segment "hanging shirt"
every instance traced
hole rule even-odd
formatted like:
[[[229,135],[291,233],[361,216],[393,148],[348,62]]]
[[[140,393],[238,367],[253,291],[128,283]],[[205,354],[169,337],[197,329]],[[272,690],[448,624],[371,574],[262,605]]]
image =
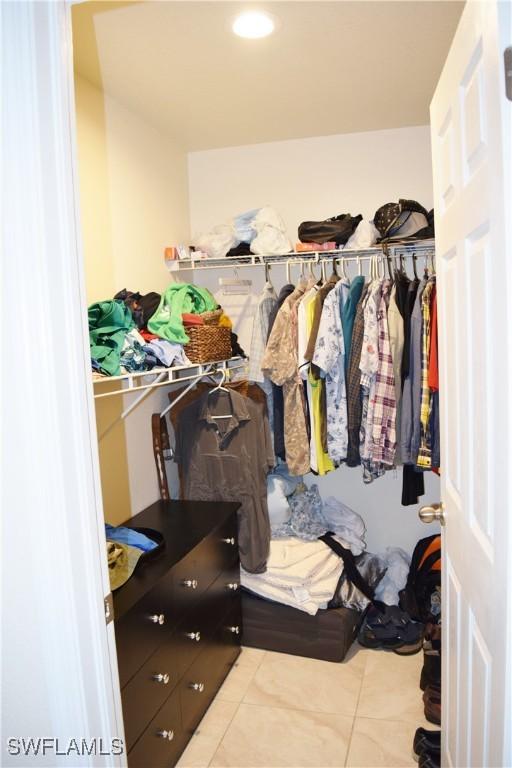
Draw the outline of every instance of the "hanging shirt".
[[[347,456],[348,436],[346,389],[345,378],[345,356],[344,341],[339,304],[339,293],[341,286],[340,282],[325,298],[320,321],[313,358],[313,362],[320,370],[325,380],[326,400],[327,446],[329,456],[333,462],[340,462],[345,460]]]
[[[354,322],[357,306],[365,284],[365,280],[364,276],[360,275],[354,278],[351,282],[347,297],[342,305],[340,300],[341,318],[343,330],[345,353],[345,375],[348,371]]]
[[[408,364],[408,373],[403,385],[401,419],[401,456],[404,464],[416,464],[419,447],[420,435],[421,374],[421,355],[422,321],[421,298],[425,284],[424,279],[418,287],[410,324]]]
[[[375,377],[375,383],[372,424],[371,453],[372,463],[392,466],[394,462],[396,443],[396,413],[395,382],[393,370],[393,361],[390,348],[387,315],[388,303],[392,281],[385,280],[382,284],[377,315],[378,331],[378,365]]]
[[[305,357],[308,362],[312,361],[315,351],[316,342],[318,334],[322,311],[325,300],[327,296],[334,288],[340,279],[338,275],[333,273],[323,285],[319,289],[315,298],[312,322]]]
[[[277,304],[278,299],[273,286],[270,282],[266,282],[259,299],[254,317],[250,350],[249,368],[248,375],[249,380],[260,383],[264,381],[264,376],[261,370],[261,363],[266,347],[269,330],[270,317]]]
[[[276,317],[261,364],[262,372],[274,383],[283,387],[285,456],[291,475],[301,475],[309,472],[309,446],[305,418],[305,409],[302,382],[297,369],[297,313],[292,310],[306,290],[300,284],[284,302]]]
[[[319,475],[323,475],[335,468],[327,452],[327,446],[324,447],[322,436],[322,427],[326,417],[325,410],[325,390],[324,392],[325,383],[323,379],[319,376],[317,371],[312,370],[313,366],[309,366],[308,377],[308,389],[310,406],[311,426],[310,453],[312,458],[314,456],[316,468],[311,461],[311,468],[315,470]],[[306,308],[308,333],[312,327],[314,308],[314,302],[310,301]]]
[[[360,459],[371,460],[371,447],[375,384],[375,377],[379,363],[378,352],[378,327],[377,312],[380,301],[381,281],[375,279],[370,286],[364,310],[364,331],[360,362],[361,380],[361,385],[363,389],[363,408],[361,426]]]
[[[364,331],[364,320],[363,315],[367,294],[368,287],[364,285],[356,310],[353,328],[348,374],[346,383],[347,401],[348,442],[347,451],[347,465],[352,467],[360,465],[359,440],[362,410],[361,395],[361,381],[360,362]]]
[[[272,383],[272,387],[273,435],[274,451],[276,456],[285,461],[284,431],[284,403],[282,387]],[[281,289],[277,301],[277,303],[270,312],[267,342],[273,327],[277,315],[285,300],[292,294],[295,289],[294,285],[288,284]]]
[[[435,289],[435,278],[430,278],[424,290],[421,303],[422,315],[421,373],[420,421],[420,440],[416,465],[423,469],[431,469],[431,444],[430,425],[431,393],[428,382],[429,372],[429,359],[431,332],[431,322],[430,313],[432,293]]]
[[[314,473],[319,473],[318,444],[317,446],[315,421],[321,417],[317,402],[313,406],[313,396],[312,381],[309,375],[309,364],[305,358],[308,340],[311,330],[313,310],[319,289],[318,285],[313,285],[305,294],[303,298],[297,303],[298,337],[298,352],[299,374],[305,385],[304,389],[306,400],[306,415],[309,422],[309,434],[310,468]]]
[[[387,318],[388,319],[389,339],[391,354],[393,362],[393,370],[395,385],[396,417],[396,434],[400,437],[401,409],[402,389],[401,370],[404,342],[404,323],[403,318],[396,301],[397,293],[397,287],[395,283],[392,289],[389,302]],[[395,465],[401,464],[401,457],[399,441],[397,441],[397,445],[395,453]]]
[[[226,392],[219,390],[209,396],[207,392],[184,409],[179,416],[176,438],[175,459],[183,471],[185,499],[201,501],[239,501],[241,506],[238,512],[240,557],[243,566],[248,572],[259,573],[265,572],[270,540],[270,527],[267,504],[267,487],[266,476],[274,463],[268,421],[260,405],[232,390]],[[216,420],[214,416],[231,414],[230,419]]]

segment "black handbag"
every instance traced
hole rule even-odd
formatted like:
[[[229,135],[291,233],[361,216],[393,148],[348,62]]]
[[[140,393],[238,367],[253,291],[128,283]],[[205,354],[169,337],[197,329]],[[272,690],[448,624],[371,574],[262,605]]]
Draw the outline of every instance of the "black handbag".
[[[299,241],[307,243],[317,243],[322,244],[328,242],[334,242],[338,245],[344,245],[348,241],[362,219],[361,215],[353,217],[349,214],[343,214],[319,222],[311,221],[302,222],[299,226],[298,231]]]

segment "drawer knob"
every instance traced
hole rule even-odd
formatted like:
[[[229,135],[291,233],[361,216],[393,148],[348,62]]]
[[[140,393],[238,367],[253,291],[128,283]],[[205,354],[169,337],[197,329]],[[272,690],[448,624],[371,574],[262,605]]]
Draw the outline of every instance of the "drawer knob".
[[[198,585],[198,581],[195,579],[187,579],[182,582],[185,587],[193,589],[197,589]]]
[[[227,586],[227,588],[234,591],[238,590],[239,585],[237,584],[239,583],[228,583]]]
[[[238,635],[240,632],[240,627],[238,626],[231,626],[228,628],[231,633]]]
[[[168,673],[159,673],[154,675],[153,674],[153,679],[155,682],[162,683],[166,685],[170,682],[170,677]]]
[[[163,625],[165,621],[165,615],[163,614],[154,614],[149,617],[152,622],[156,624]]]
[[[164,730],[157,732],[157,736],[161,738],[167,739],[168,741],[172,741],[174,738],[174,731],[170,729],[168,730]]]
[[[185,635],[190,639],[194,641],[199,642],[201,638],[201,633],[198,631],[194,632],[190,632]]]
[[[227,538],[223,538],[222,541],[223,542],[232,546],[235,546],[235,538],[233,537],[229,537]]]
[[[191,689],[192,689],[197,692],[203,692],[205,687],[203,683],[194,683],[190,685]]]

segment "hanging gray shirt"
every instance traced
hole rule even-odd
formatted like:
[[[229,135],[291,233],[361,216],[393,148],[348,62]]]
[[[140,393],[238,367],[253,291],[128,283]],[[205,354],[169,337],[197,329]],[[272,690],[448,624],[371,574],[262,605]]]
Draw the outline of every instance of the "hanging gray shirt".
[[[404,464],[416,464],[420,440],[421,376],[421,356],[422,322],[421,297],[427,281],[422,280],[418,288],[411,318],[409,345],[409,372],[404,381],[402,397],[401,420],[401,457]]]
[[[243,568],[252,574],[265,572],[270,540],[270,525],[268,513],[266,474],[275,465],[267,414],[264,405],[255,402],[234,391],[217,390],[213,393],[206,393],[182,411],[177,424],[175,459],[181,465],[184,482],[184,499],[203,501],[237,501],[242,504],[238,512],[240,557]],[[231,418],[219,419],[214,417],[228,414]]]

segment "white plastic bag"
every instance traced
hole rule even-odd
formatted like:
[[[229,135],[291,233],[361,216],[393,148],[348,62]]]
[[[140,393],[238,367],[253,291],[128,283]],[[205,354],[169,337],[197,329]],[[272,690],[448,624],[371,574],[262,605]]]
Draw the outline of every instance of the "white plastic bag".
[[[237,239],[234,228],[232,224],[222,224],[214,227],[210,232],[203,234],[197,238],[194,244],[200,250],[206,252],[211,258],[220,258],[225,257],[229,250],[239,244],[240,241]]]
[[[251,243],[256,235],[256,231],[253,226],[253,221],[261,209],[254,209],[240,214],[233,219],[233,225],[237,239],[242,243]]]
[[[285,234],[270,226],[266,226],[259,232],[251,244],[251,251],[255,254],[263,254],[274,255],[285,254],[291,251],[291,243]]]
[[[291,243],[286,234],[285,224],[279,214],[272,208],[267,206],[259,210],[252,223],[253,228],[257,234],[251,244],[251,251],[255,254],[262,254],[277,255],[289,252],[292,248]]]
[[[377,240],[380,236],[379,232],[372,222],[368,221],[362,220],[358,225],[344,247],[347,249],[363,249],[371,247],[376,244]]]
[[[404,550],[398,547],[388,547],[380,557],[385,561],[387,570],[375,591],[375,598],[383,602],[388,605],[398,605],[399,601],[399,592],[404,589],[406,584],[410,566],[410,557]]]

